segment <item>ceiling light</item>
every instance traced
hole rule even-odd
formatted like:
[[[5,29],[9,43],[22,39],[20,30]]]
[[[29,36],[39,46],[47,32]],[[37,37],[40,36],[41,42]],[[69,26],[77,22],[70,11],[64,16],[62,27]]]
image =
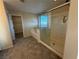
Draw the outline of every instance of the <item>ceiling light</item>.
[[[53,0],[56,1],[58,0]]]

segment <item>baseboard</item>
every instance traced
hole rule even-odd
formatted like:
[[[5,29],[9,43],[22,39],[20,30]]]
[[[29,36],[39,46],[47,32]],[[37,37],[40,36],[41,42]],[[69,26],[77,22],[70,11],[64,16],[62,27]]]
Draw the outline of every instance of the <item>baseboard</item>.
[[[0,51],[8,50],[9,49],[15,47],[12,45],[9,46],[4,48],[0,48]]]

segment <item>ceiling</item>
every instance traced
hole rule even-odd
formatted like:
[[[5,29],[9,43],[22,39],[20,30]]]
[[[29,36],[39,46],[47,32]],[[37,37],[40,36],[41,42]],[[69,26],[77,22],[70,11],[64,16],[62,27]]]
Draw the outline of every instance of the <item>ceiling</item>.
[[[9,10],[21,11],[26,12],[37,14],[48,10],[58,5],[62,4],[67,0],[55,0],[57,1],[53,0],[24,0],[24,2],[22,2],[19,0],[4,0],[4,1],[6,5]]]

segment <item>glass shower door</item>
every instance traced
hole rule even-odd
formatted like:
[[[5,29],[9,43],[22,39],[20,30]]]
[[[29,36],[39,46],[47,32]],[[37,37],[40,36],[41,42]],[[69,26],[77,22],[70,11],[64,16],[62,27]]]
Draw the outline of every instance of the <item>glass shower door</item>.
[[[48,21],[49,23],[48,19],[48,15],[41,15],[39,19],[39,23],[40,33],[40,40],[49,45],[50,40],[49,42],[50,37],[48,36],[50,36],[49,33],[49,27],[48,23],[49,25]]]

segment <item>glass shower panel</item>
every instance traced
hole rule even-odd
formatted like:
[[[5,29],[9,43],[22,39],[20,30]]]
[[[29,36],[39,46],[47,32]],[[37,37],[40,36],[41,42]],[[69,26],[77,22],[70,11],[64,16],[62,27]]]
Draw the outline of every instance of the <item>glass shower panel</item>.
[[[63,53],[64,49],[64,45],[66,37],[66,32],[67,24],[66,20],[67,22],[67,16],[52,16],[53,21],[52,19],[51,22],[51,47],[60,53],[64,54]]]
[[[49,25],[48,21],[49,23],[48,19],[48,15],[41,15],[39,21],[40,33],[40,40],[41,40],[45,43],[49,45],[50,40],[49,42],[50,36],[49,38],[50,34],[49,36],[50,32],[49,34],[49,29],[48,25],[49,27],[48,23]]]
[[[69,9],[69,5],[66,5],[66,6],[56,9],[51,12],[51,26],[50,39],[50,46],[56,51],[62,55],[63,55],[64,49],[64,47],[66,36],[67,25],[68,15]]]

